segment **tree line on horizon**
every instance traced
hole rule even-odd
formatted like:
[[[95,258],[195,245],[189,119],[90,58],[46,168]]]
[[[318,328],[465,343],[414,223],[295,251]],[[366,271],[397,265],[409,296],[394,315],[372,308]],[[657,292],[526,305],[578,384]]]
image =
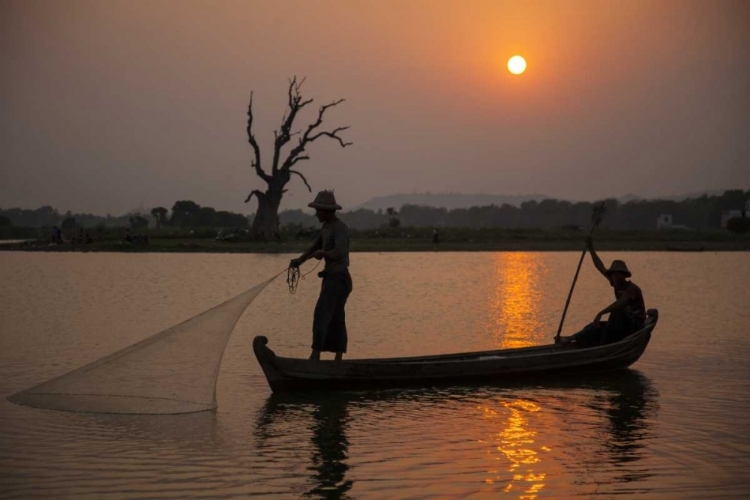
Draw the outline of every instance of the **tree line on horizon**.
[[[454,209],[404,204],[399,210],[376,211],[364,209],[340,213],[341,219],[354,229],[375,229],[385,227],[439,227],[498,228],[581,229],[589,226],[593,207],[600,202],[575,202],[553,199],[546,199],[539,201],[525,201],[518,206],[507,204]],[[614,230],[652,230],[657,228],[657,218],[664,214],[672,215],[673,225],[699,230],[721,229],[722,212],[732,210],[743,210],[750,197],[750,190],[729,190],[718,196],[705,195],[680,201],[668,200],[634,200],[622,203],[615,199],[605,199],[606,216],[602,226]],[[288,210],[280,213],[282,225],[295,224],[304,227],[316,225],[316,219],[301,210]]]
[[[155,207],[148,213],[136,212],[114,217],[109,214],[102,216],[86,213],[73,213],[69,211],[62,213],[48,205],[33,210],[29,209],[14,208],[4,210],[0,208],[0,223],[7,219],[6,224],[17,227],[32,228],[40,228],[57,226],[63,229],[104,227],[105,228],[128,227],[132,229],[145,229],[153,224],[156,228],[163,227],[187,228],[196,227],[234,227],[243,228],[249,226],[249,218],[243,215],[226,211],[218,211],[210,207],[203,207],[191,200],[182,200],[174,203],[171,211],[163,207]]]
[[[412,205],[404,205],[398,209],[380,210],[361,209],[340,213],[341,219],[354,229],[367,230],[391,227],[435,227],[500,228],[581,229],[589,225],[594,202],[572,202],[554,199],[546,199],[539,201],[526,201],[517,206],[506,204],[453,209]],[[104,227],[129,227],[143,230],[150,224],[155,227],[190,228],[206,227],[240,229],[249,227],[254,214],[248,216],[201,206],[189,199],[174,202],[171,211],[163,207],[155,207],[147,214],[129,214],[116,217],[109,215],[105,217],[88,214],[61,213],[47,205],[35,210],[15,208],[0,211],[0,223],[17,227],[34,228],[60,226],[67,220],[72,219],[75,226],[87,228]],[[750,190],[729,190],[718,196],[704,196],[677,201],[667,200],[636,200],[623,203],[611,198],[605,201],[606,215],[602,226],[614,230],[656,230],[656,219],[663,214],[671,214],[674,224],[697,230],[720,229],[722,212],[730,210],[742,210],[750,198]],[[297,209],[281,211],[279,215],[281,226],[304,228],[317,227],[318,223],[312,213]]]

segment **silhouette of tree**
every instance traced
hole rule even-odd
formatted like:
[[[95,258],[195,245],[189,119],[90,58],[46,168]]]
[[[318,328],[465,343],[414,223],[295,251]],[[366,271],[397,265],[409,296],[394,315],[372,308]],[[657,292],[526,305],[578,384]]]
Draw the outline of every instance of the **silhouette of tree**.
[[[167,220],[167,216],[168,210],[163,207],[156,207],[151,210],[151,214],[156,220],[156,225],[157,229],[161,227]]]
[[[317,139],[325,137],[336,140],[343,147],[350,146],[352,142],[346,142],[337,134],[348,129],[348,126],[337,127],[330,131],[320,129],[325,112],[330,108],[342,103],[344,98],[319,107],[317,119],[303,131],[292,131],[295,118],[304,107],[313,102],[313,99],[303,100],[300,91],[305,78],[298,82],[296,76],[289,81],[288,96],[288,108],[285,112],[279,131],[274,131],[274,143],[270,174],[262,168],[260,147],[252,130],[253,120],[253,93],[251,92],[247,115],[248,115],[247,129],[248,139],[254,151],[254,159],[250,162],[256,174],[267,184],[266,191],[252,190],[246,199],[246,204],[255,195],[258,200],[258,207],[251,229],[252,236],[258,240],[279,239],[279,222],[278,211],[283,195],[286,191],[285,187],[293,174],[300,177],[310,192],[312,190],[307,180],[300,171],[291,169],[299,162],[310,158],[306,153],[306,147]],[[298,143],[285,154],[286,158],[282,160],[282,149],[295,135],[299,135]]]
[[[172,208],[172,215],[170,221],[173,226],[184,227],[195,226],[196,224],[197,215],[200,209],[199,205],[192,201],[186,200],[176,201]]]
[[[244,228],[248,226],[248,219],[244,215],[225,211],[217,211],[211,207],[203,207],[192,201],[184,200],[175,202],[172,208],[172,215],[169,223],[178,227],[215,227],[219,226],[223,227]]]
[[[388,209],[387,207],[387,212],[389,219],[389,224],[388,222],[389,227],[394,228],[398,228],[400,225],[400,220],[398,217],[398,213],[394,208],[390,207]]]

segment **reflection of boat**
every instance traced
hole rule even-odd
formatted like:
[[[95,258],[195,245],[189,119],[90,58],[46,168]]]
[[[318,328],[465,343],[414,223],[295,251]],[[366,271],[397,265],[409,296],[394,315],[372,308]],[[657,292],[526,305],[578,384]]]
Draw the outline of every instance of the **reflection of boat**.
[[[268,348],[266,337],[259,336],[254,339],[253,349],[273,392],[280,392],[307,389],[333,390],[447,384],[470,382],[508,381],[535,375],[564,374],[597,371],[607,371],[624,368],[638,360],[646,348],[658,319],[658,310],[650,309],[645,328],[615,343],[582,349],[557,344],[466,353],[399,358],[365,359],[355,359],[340,361],[316,361],[278,356]]]
[[[634,491],[634,481],[645,480],[652,473],[645,465],[659,406],[659,393],[646,376],[631,368],[604,373],[563,377],[525,378],[509,382],[370,391],[306,392],[271,393],[256,415],[254,452],[275,479],[282,470],[286,475],[283,485],[285,496],[337,499],[365,496],[372,486],[369,477],[390,477],[383,467],[402,472],[395,487],[414,486],[414,481],[421,483],[426,473],[424,463],[431,463],[440,468],[447,459],[453,466],[454,473],[465,481],[467,468],[492,481],[480,494],[507,493],[512,483],[514,498],[534,498],[542,487],[553,489],[536,498],[572,496],[567,483],[543,484],[563,467],[570,473],[594,478],[616,492]],[[384,498],[410,495],[402,490],[395,491],[382,484],[375,495]],[[583,424],[586,428],[575,431],[578,444],[572,452],[569,443],[571,429]],[[454,426],[472,430],[457,440],[455,432],[441,432]],[[421,465],[416,476],[409,473],[414,459]],[[425,433],[424,418],[438,417]],[[573,427],[558,432],[557,428],[562,420]],[[351,461],[351,450],[357,449],[356,464]],[[474,483],[464,482],[466,489],[475,488]],[[453,453],[460,443],[460,459]],[[465,426],[456,423],[472,421],[475,425]],[[489,456],[493,466],[484,467]],[[452,489],[452,497],[463,496]]]

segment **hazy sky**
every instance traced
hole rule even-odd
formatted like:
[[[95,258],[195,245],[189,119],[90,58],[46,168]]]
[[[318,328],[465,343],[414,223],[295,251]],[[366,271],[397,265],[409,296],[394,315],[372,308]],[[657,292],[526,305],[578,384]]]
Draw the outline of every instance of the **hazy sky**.
[[[316,116],[317,106],[342,97],[348,100],[327,113],[327,127],[352,126],[343,136],[355,144],[343,150],[331,140],[310,145],[311,161],[299,164],[314,189],[332,188],[346,209],[375,196],[416,191],[510,194],[539,193],[563,199],[584,200],[630,193],[648,197],[727,188],[750,188],[750,1],[690,0],[483,1],[453,0],[272,1],[0,0],[0,207],[36,208],[46,203],[65,211],[120,214],[137,207],[171,206],[177,199],[190,199],[202,205],[249,214],[256,203],[243,204],[248,192],[263,185],[250,168],[252,152],[245,133],[248,96],[254,90],[257,134],[268,166],[272,138],[284,111],[289,76],[306,76],[303,94],[316,100],[297,121],[300,129]],[[312,199],[300,179],[294,177],[281,208],[298,208]],[[504,65],[516,53],[528,60],[527,73],[513,77]]]

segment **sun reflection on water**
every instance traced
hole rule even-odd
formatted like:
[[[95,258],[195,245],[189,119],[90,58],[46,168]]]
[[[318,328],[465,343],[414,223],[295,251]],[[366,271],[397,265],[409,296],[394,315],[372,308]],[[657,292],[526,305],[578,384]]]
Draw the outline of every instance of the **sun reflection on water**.
[[[530,424],[528,415],[540,412],[542,407],[533,402],[521,399],[517,400],[500,402],[507,412],[507,418],[503,429],[493,437],[494,447],[502,456],[498,456],[495,460],[500,460],[504,457],[508,466],[509,478],[500,474],[497,470],[489,470],[488,474],[495,476],[484,479],[486,484],[494,484],[508,481],[502,491],[506,493],[518,494],[518,498],[522,500],[534,500],[545,485],[546,473],[538,470],[542,460],[541,453],[551,451],[550,447],[537,445],[535,441],[537,433]],[[486,418],[499,418],[498,412],[488,407],[480,407]]]
[[[544,272],[542,260],[538,254],[526,252],[504,252],[495,254],[494,266],[497,284],[490,302],[489,327],[497,345],[501,348],[510,348],[525,347],[538,344],[543,335],[543,325],[538,319],[541,296],[541,278]]]

